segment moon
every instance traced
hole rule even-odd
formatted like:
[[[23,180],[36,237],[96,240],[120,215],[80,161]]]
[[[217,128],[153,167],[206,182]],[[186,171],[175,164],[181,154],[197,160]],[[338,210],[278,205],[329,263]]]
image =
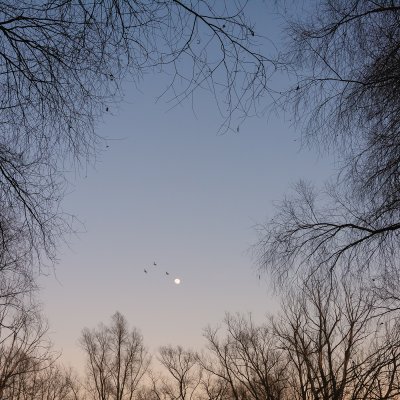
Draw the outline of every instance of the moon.
[[[181,281],[179,278],[175,278],[174,281],[175,284],[178,285],[182,282]]]

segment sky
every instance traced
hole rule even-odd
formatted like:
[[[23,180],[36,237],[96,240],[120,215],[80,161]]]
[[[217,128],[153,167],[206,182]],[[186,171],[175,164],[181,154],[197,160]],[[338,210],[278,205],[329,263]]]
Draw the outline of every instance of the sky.
[[[82,225],[78,225],[80,232],[60,248],[59,261],[54,273],[42,278],[40,298],[50,326],[50,335],[56,348],[62,351],[62,362],[83,371],[84,357],[78,342],[83,327],[93,328],[100,322],[108,323],[112,314],[117,310],[125,315],[130,324],[142,332],[145,345],[154,353],[159,346],[169,344],[198,349],[205,344],[201,331],[208,325],[216,326],[222,321],[226,312],[252,313],[256,321],[262,321],[267,314],[276,311],[278,302],[266,277],[259,278],[251,248],[257,240],[256,225],[264,223],[273,212],[273,203],[279,200],[299,178],[319,183],[334,172],[331,160],[307,149],[301,149],[299,134],[282,115],[246,119],[239,132],[218,134],[221,119],[211,97],[205,93],[197,93],[194,114],[191,104],[184,104],[171,109],[163,100],[155,101],[167,83],[166,77],[161,74],[145,78],[138,89],[131,83],[125,82],[126,100],[99,126],[98,133],[107,139],[95,163],[79,175],[71,177],[71,187],[64,202],[64,208],[78,217]],[[249,11],[258,31],[270,36],[278,33],[277,21],[263,1],[255,1]],[[173,284],[176,277],[182,280],[180,285]]]

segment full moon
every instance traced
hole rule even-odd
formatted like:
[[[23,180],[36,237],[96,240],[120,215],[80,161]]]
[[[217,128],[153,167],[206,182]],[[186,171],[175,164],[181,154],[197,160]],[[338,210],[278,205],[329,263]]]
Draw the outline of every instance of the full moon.
[[[174,281],[175,284],[178,285],[182,282],[181,281],[179,278],[175,278]]]

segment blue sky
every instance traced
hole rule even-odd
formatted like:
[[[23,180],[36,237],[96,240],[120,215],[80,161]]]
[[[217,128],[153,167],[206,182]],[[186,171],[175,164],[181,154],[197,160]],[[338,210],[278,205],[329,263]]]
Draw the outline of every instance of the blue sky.
[[[41,297],[55,347],[63,351],[63,361],[81,369],[84,357],[77,344],[82,328],[96,326],[99,321],[107,322],[116,310],[122,312],[132,325],[140,329],[150,350],[155,351],[159,345],[177,344],[196,349],[203,345],[202,330],[207,324],[215,325],[223,319],[225,312],[252,312],[257,321],[275,310],[277,303],[265,278],[260,281],[248,248],[257,240],[254,224],[264,222],[273,212],[272,205],[300,178],[320,182],[332,173],[332,160],[305,149],[300,151],[299,135],[282,116],[251,118],[242,125],[239,133],[217,134],[221,120],[211,97],[205,93],[197,93],[194,113],[189,103],[170,109],[166,102],[155,100],[167,83],[166,76],[156,75],[145,79],[138,90],[133,84],[125,83],[126,101],[99,126],[99,134],[109,139],[94,165],[75,179],[63,207],[78,217],[85,227],[84,231],[61,248],[56,274],[42,279]],[[276,35],[278,27],[262,1],[251,8],[258,30],[269,29],[264,33]],[[175,276],[183,280],[179,286],[172,283]]]

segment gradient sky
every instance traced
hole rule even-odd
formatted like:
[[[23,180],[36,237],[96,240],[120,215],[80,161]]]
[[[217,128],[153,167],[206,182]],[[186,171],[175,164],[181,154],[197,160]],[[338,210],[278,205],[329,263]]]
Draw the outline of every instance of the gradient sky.
[[[126,102],[99,127],[99,135],[109,138],[95,165],[74,179],[73,185],[64,202],[65,209],[74,214],[84,223],[86,231],[71,239],[69,245],[61,248],[56,275],[41,279],[41,297],[55,347],[63,351],[62,361],[81,370],[83,363],[83,355],[77,343],[83,327],[95,327],[100,321],[108,322],[111,315],[118,310],[126,316],[131,325],[140,329],[151,352],[166,344],[179,344],[197,349],[203,345],[202,330],[207,324],[217,325],[223,318],[225,312],[252,312],[257,322],[276,308],[277,300],[271,296],[271,289],[265,279],[259,280],[249,248],[257,239],[254,226],[265,221],[273,212],[272,203],[280,199],[293,183],[302,178],[318,182],[332,174],[332,161],[307,150],[300,150],[299,135],[282,116],[249,119],[242,125],[239,133],[217,134],[221,119],[209,94],[198,93],[194,114],[190,103],[171,109],[165,102],[155,100],[167,83],[166,76],[149,76],[140,86],[140,92],[130,83],[126,83]],[[254,1],[249,11],[256,24],[256,31],[270,36],[279,33],[277,19],[262,1]],[[183,282],[177,287],[172,280],[178,276]]]

